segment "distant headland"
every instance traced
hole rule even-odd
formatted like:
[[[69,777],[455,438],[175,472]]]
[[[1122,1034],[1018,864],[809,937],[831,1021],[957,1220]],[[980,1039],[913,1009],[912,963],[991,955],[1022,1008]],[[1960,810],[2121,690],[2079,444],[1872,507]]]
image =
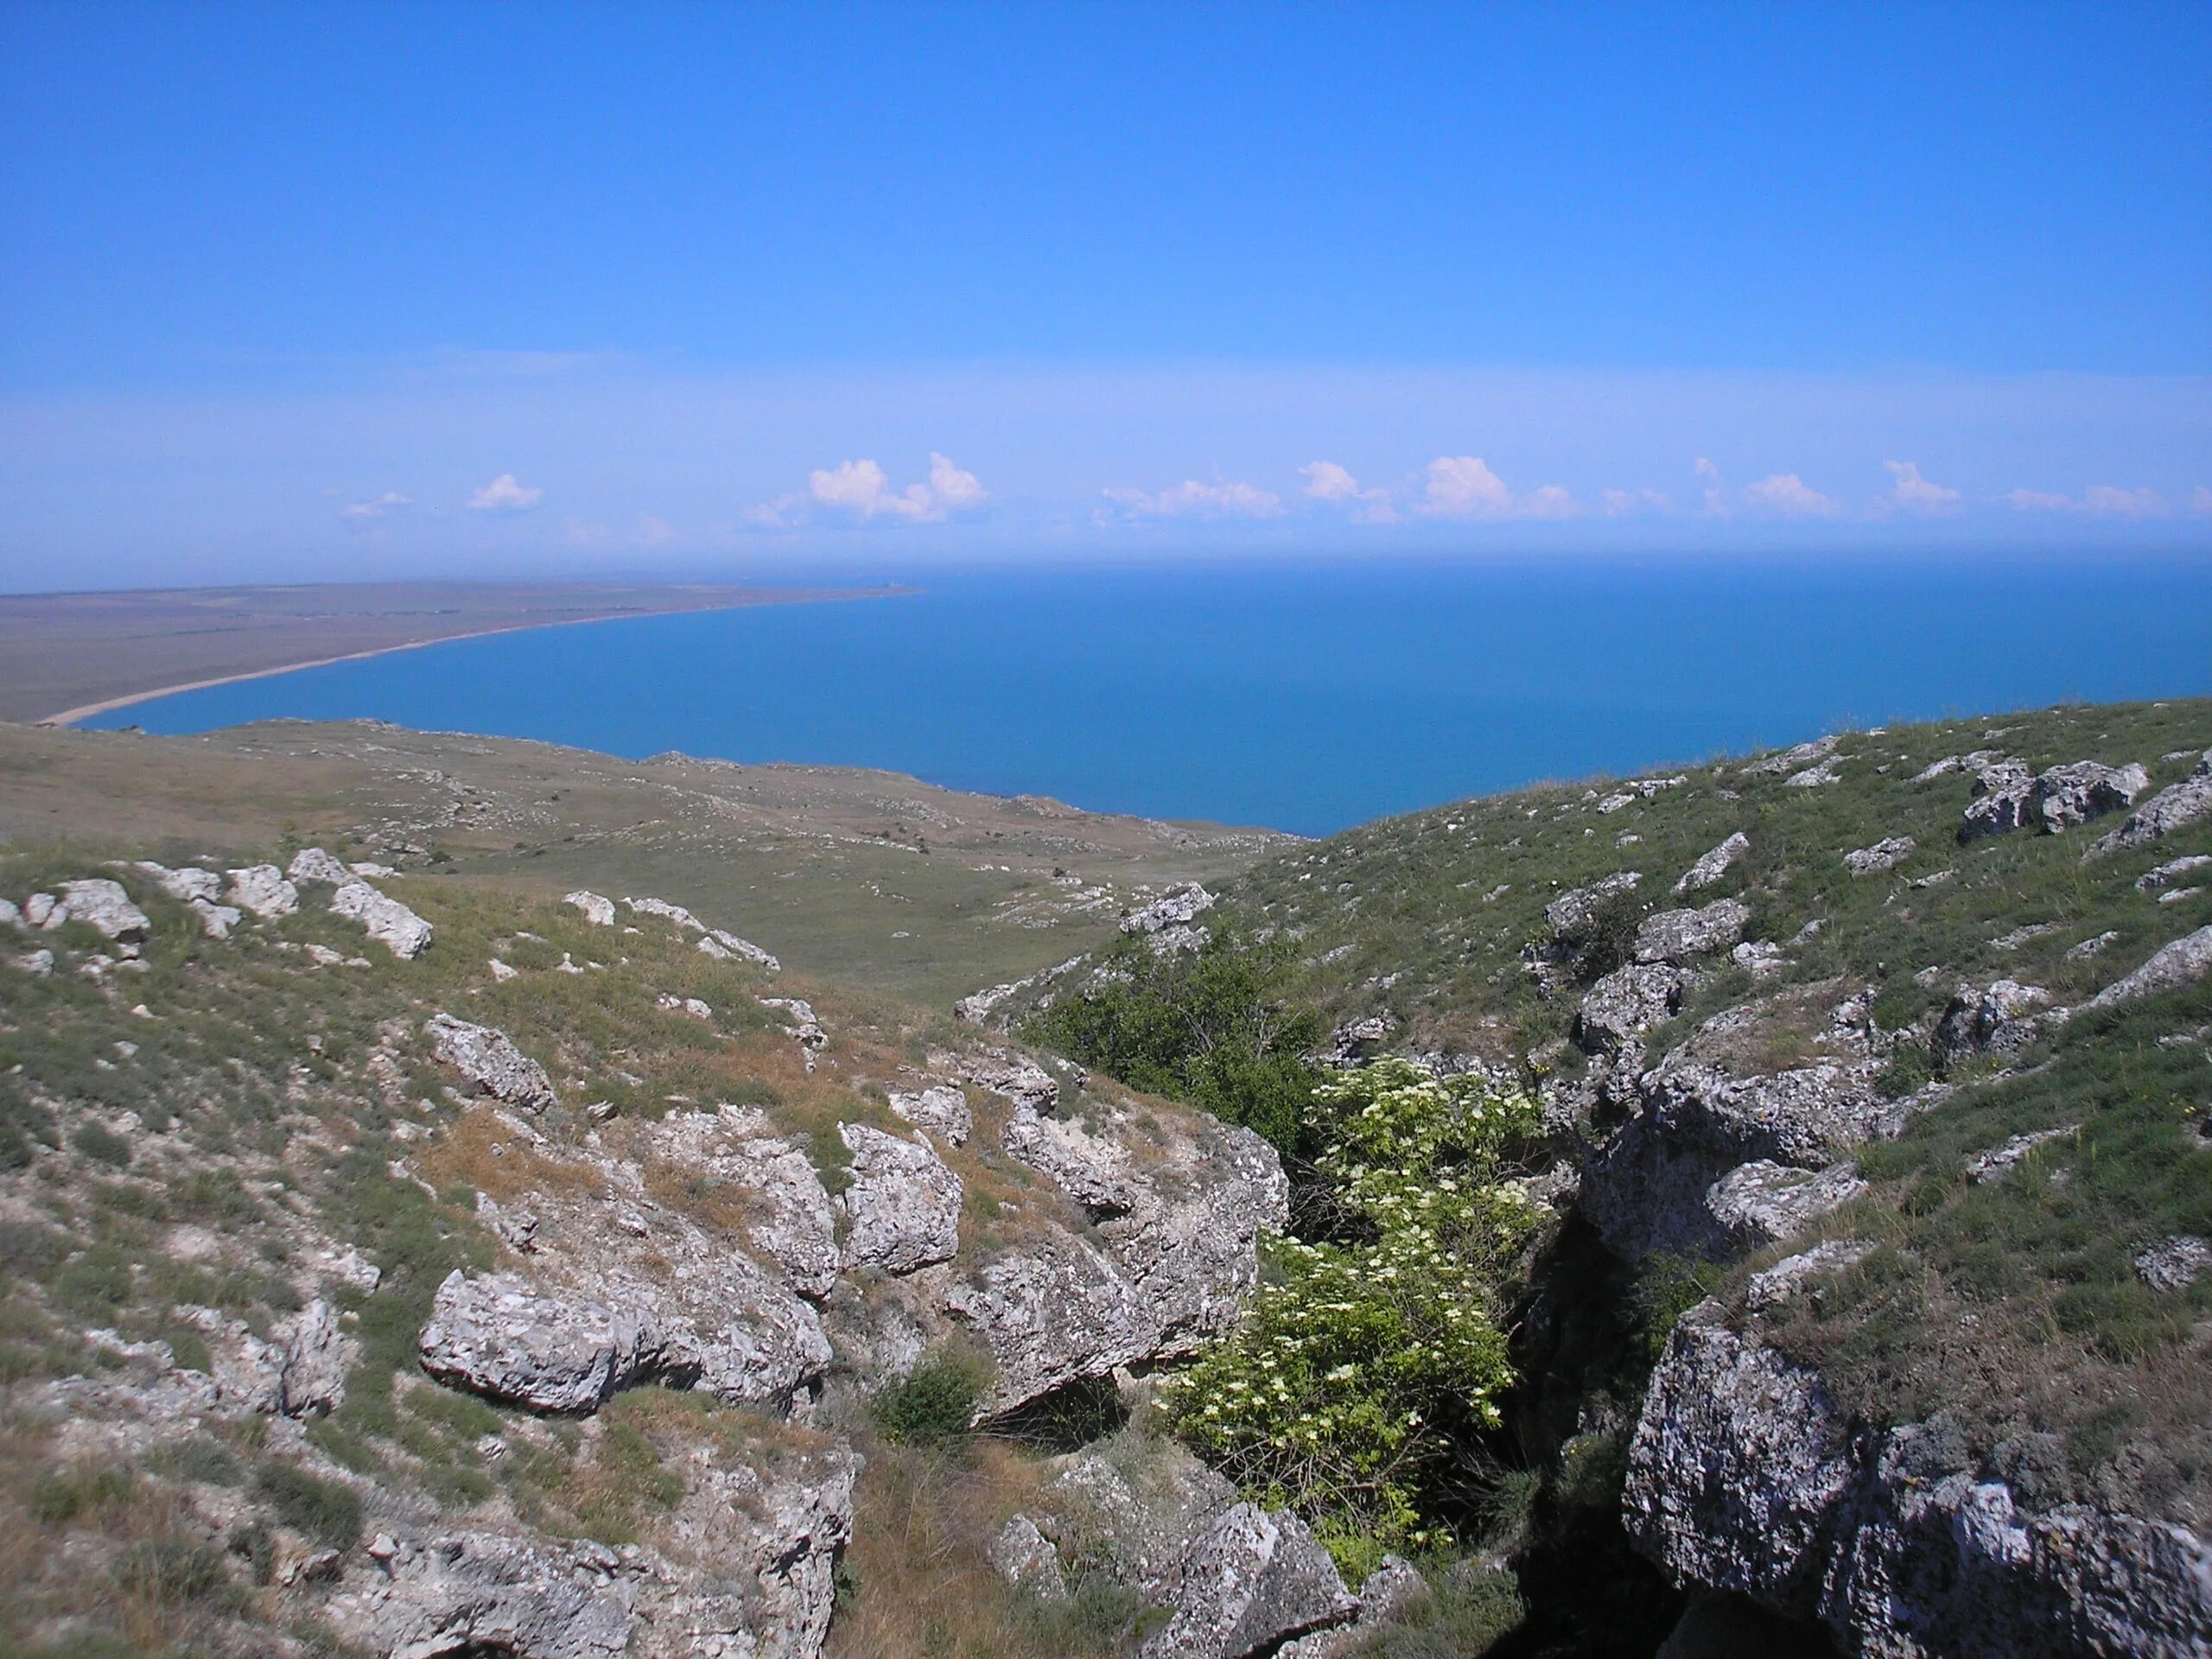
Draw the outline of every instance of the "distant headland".
[[[0,595],[0,719],[65,726],[164,695],[456,639],[516,631],[684,612],[892,596],[914,591],[896,586],[851,588],[693,584],[408,582],[245,587]]]

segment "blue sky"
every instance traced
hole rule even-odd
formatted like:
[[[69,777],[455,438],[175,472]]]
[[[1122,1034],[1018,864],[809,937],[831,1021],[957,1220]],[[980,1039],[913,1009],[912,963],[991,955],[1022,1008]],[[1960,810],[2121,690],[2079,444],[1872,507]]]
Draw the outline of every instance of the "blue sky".
[[[2181,5],[1990,6],[142,7],[14,4],[0,13],[0,587],[612,569],[729,573],[951,559],[1510,550],[2203,547],[2212,532],[2212,7]]]

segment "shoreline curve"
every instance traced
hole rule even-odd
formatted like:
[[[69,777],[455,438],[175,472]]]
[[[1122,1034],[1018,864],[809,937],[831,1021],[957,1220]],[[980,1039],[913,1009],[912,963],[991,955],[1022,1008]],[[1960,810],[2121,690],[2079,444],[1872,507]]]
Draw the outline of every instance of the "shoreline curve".
[[[764,603],[810,603],[902,596],[919,590],[902,587],[817,594],[802,600],[746,601],[727,605],[690,607],[677,609],[622,612],[589,617],[569,617],[439,635],[163,686],[84,704],[29,722],[40,728],[69,728],[100,715],[175,695],[442,645],[524,632],[678,615],[692,615],[754,608]]]

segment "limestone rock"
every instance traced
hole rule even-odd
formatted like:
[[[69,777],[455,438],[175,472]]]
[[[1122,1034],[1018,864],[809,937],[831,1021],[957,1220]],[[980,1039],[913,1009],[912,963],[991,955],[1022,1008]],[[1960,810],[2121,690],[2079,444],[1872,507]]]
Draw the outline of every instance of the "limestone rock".
[[[1828,757],[1839,745],[1840,739],[1834,734],[1771,754],[1738,768],[1738,777],[1776,776],[1796,772]]]
[[[23,920],[30,926],[44,930],[63,925],[67,919],[67,907],[48,893],[36,892],[29,895],[23,904],[21,913]]]
[[[1751,916],[1748,906],[1739,899],[1724,899],[1699,908],[1660,912],[1645,918],[1638,928],[1635,946],[1636,961],[1647,964],[1666,963],[1680,966],[1728,949],[1742,939]]]
[[[1724,1176],[1707,1191],[1705,1207],[1729,1243],[1739,1249],[1750,1249],[1792,1236],[1866,1190],[1853,1165],[1845,1162],[1818,1171],[1808,1171],[1762,1160],[1748,1163]]]
[[[1065,1603],[1070,1594],[1058,1548],[1027,1515],[1016,1515],[1007,1522],[988,1547],[987,1556],[995,1570],[1011,1586],[1047,1604]]]
[[[533,1110],[543,1110],[556,1103],[556,1095],[543,1066],[522,1053],[501,1031],[462,1021],[441,1013],[425,1024],[435,1059],[461,1074],[467,1091]]]
[[[150,925],[148,917],[130,901],[128,893],[119,883],[105,877],[67,881],[62,884],[61,900],[73,920],[90,925],[130,953],[146,939]]]
[[[290,915],[298,910],[298,891],[275,864],[265,864],[230,870],[226,897],[228,903],[266,920]]]
[[[48,976],[53,973],[56,960],[52,950],[44,948],[12,957],[13,965],[20,970],[35,976]]]
[[[2190,985],[2212,973],[2212,925],[2209,925],[2162,947],[2138,969],[2092,997],[2087,1006],[2092,1008],[2110,1007]]]
[[[988,1262],[948,1293],[945,1305],[980,1335],[995,1361],[992,1382],[978,1408],[978,1419],[1002,1414],[1073,1380],[1101,1376],[1149,1356],[1158,1326],[1154,1315],[1127,1277],[1103,1254],[1071,1235],[1055,1228]]]
[[[1190,926],[1196,918],[1215,904],[1216,897],[1198,883],[1191,883],[1176,888],[1128,912],[1119,924],[1124,934],[1158,934],[1167,929]]]
[[[725,1104],[715,1113],[671,1114],[652,1131],[656,1154],[670,1163],[717,1184],[736,1186],[746,1193],[744,1229],[748,1243],[772,1261],[798,1294],[818,1303],[834,1289],[839,1262],[835,1209],[812,1162],[791,1140],[779,1136],[760,1109]]]
[[[1662,963],[1631,963],[1600,978],[1581,999],[1574,1035],[1577,1045],[1588,1052],[1611,1052],[1622,1049],[1643,1033],[1667,1020],[1679,1008],[1684,990],[1694,982],[1695,976],[1681,968]]]
[[[25,925],[22,911],[14,902],[0,897],[0,925],[20,927]]]
[[[496,1654],[519,1659],[615,1659],[629,1648],[635,1621],[636,1585],[614,1573],[620,1562],[612,1551],[593,1543],[543,1544],[492,1534],[457,1533],[404,1548],[392,1541],[378,1568],[348,1577],[327,1605],[331,1621],[346,1636],[391,1659],[432,1659]]]
[[[1967,1160],[1965,1172],[1969,1181],[1978,1185],[2005,1174],[2041,1146],[2071,1136],[2076,1132],[2072,1127],[2057,1127],[2047,1129],[2015,1135],[1997,1148],[1974,1155]]]
[[[1750,854],[1751,844],[1747,836],[1738,830],[1699,858],[1675,885],[1673,892],[1678,897],[1713,886],[1724,878],[1728,869]]]
[[[2122,1655],[2156,1659],[2201,1655],[2212,1631],[2212,1553],[2186,1529],[2070,1503],[2039,1514],[2021,1509],[2009,1486],[1958,1468],[1942,1435],[1918,1424],[1853,1440],[1815,1375],[1720,1325],[1709,1302],[1679,1323],[1649,1389],[1630,1453],[1623,1513],[1632,1543],[1681,1582],[1744,1596],[1774,1613],[1826,1622],[1843,1651],[1872,1656],[1953,1655],[1974,1659],[2031,1653]]]
[[[2147,773],[2137,764],[2114,769],[2089,760],[2052,767],[2032,776],[2024,762],[2007,760],[1983,767],[1977,775],[1973,798],[1964,813],[1957,837],[1962,843],[2038,824],[2049,833],[2061,833],[2075,824],[2129,805],[2148,782]]]
[[[279,1380],[278,1409],[286,1416],[326,1415],[344,1402],[346,1376],[358,1355],[358,1344],[340,1333],[335,1311],[327,1301],[317,1298],[301,1313],[287,1348]]]
[[[972,1132],[973,1118],[964,1091],[950,1084],[932,1084],[918,1090],[891,1090],[887,1096],[892,1110],[904,1120],[955,1147],[963,1145]]]
[[[1291,1642],[1280,1650],[1276,1659],[1353,1659],[1353,1656],[1374,1650],[1369,1645],[1393,1619],[1428,1592],[1428,1584],[1420,1571],[1399,1556],[1389,1554],[1369,1575],[1358,1592],[1359,1610],[1354,1623],[1306,1635]]]
[[[334,894],[330,906],[333,913],[359,921],[370,938],[385,945],[394,956],[405,961],[419,956],[430,944],[433,933],[430,924],[402,903],[385,895],[366,883],[348,877]]]
[[[1847,1270],[1869,1255],[1875,1246],[1863,1240],[1834,1240],[1824,1242],[1751,1276],[1746,1287],[1746,1305],[1754,1312],[1777,1306],[1789,1300],[1812,1281],[1825,1275]]]
[[[1850,874],[1859,876],[1885,872],[1903,862],[1917,850],[1917,842],[1909,836],[1885,839],[1868,847],[1847,853],[1843,861]]]
[[[286,874],[294,883],[318,882],[342,887],[355,878],[346,866],[323,849],[308,846],[296,854],[287,868]]]
[[[2148,893],[2158,890],[2181,877],[2200,870],[2212,870],[2212,855],[2197,855],[2177,858],[2154,868],[2138,879],[2134,884],[2138,891]]]
[[[1817,1376],[1704,1317],[1708,1303],[1680,1320],[1649,1387],[1631,1445],[1623,1503],[1630,1542],[1679,1580],[1739,1594],[1785,1615],[1808,1616],[1814,1611],[1827,1560],[1831,1513],[1850,1486],[1853,1471],[1840,1422]]]
[[[1543,914],[1556,939],[1566,942],[1578,941],[1586,933],[1604,900],[1633,889],[1643,879],[1639,872],[1622,871],[1583,888],[1573,890],[1548,904]]]
[[[1349,1620],[1358,1608],[1331,1560],[1298,1517],[1285,1510],[1267,1512],[1250,1503],[1238,1503],[1193,1541],[1183,1567],[1180,1588],[1171,1618],[1141,1649],[1144,1659],[1240,1659],[1275,1650],[1287,1639]]]
[[[1947,1068],[1976,1054],[2015,1052],[2037,1039],[2044,1027],[2037,1013],[2051,1000],[2046,990],[2001,978],[1982,990],[1962,984],[1944,1010],[1933,1040],[1936,1053]]]
[[[578,910],[587,922],[598,926],[612,926],[616,919],[616,910],[612,899],[588,890],[580,889],[566,894],[562,902]]]
[[[2145,769],[2137,763],[2114,768],[2093,762],[2080,762],[2048,769],[2037,781],[2037,816],[2047,832],[2062,833],[2072,826],[2113,811],[2128,808],[2150,783]]]
[[[2134,1264],[2141,1279],[2154,1290],[2178,1293],[2194,1283],[2212,1264],[2212,1247],[2199,1236],[2183,1235],[2171,1237],[2162,1243],[2137,1255]]]
[[[780,971],[780,959],[764,949],[725,930],[710,928],[697,940],[696,948],[702,953],[720,960],[746,960],[772,973]]]
[[[2208,750],[2188,778],[2160,791],[2114,830],[2099,839],[2088,851],[2090,857],[2147,846],[2168,835],[2212,817],[2212,750]]]
[[[1716,1192],[1724,1179],[1752,1164],[1784,1166],[1805,1174],[1829,1170],[1865,1139],[1891,1135],[1903,1125],[1904,1109],[1874,1086],[1881,1065],[1874,1055],[1843,1055],[1770,1075],[1744,1075],[1707,1052],[1707,1045],[1728,1035],[1744,1010],[1717,1018],[1637,1080],[1631,1115],[1585,1166],[1580,1200],[1583,1211],[1611,1250],[1632,1262],[1657,1250],[1681,1254],[1741,1248],[1747,1240],[1764,1241],[1763,1211],[1778,1218],[1790,1211],[1766,1211],[1764,1188],[1797,1183],[1758,1171]],[[1817,1185],[1803,1191],[1808,1202],[1827,1191]],[[1713,1207],[1725,1198],[1731,1207],[1725,1217]]]
[[[997,1049],[956,1054],[933,1050],[927,1059],[932,1070],[948,1072],[1033,1111],[1049,1114],[1059,1103],[1059,1086],[1057,1081],[1030,1060]]]
[[[963,1185],[921,1137],[909,1142],[863,1125],[841,1124],[840,1135],[852,1154],[852,1184],[839,1199],[849,1224],[842,1256],[848,1267],[904,1275],[956,1254]]]
[[[664,1375],[673,1361],[665,1333],[633,1306],[615,1307],[547,1295],[511,1274],[469,1274],[456,1268],[442,1284],[418,1344],[423,1369],[442,1382],[481,1395],[550,1413],[582,1414],[594,1411],[618,1390]]]

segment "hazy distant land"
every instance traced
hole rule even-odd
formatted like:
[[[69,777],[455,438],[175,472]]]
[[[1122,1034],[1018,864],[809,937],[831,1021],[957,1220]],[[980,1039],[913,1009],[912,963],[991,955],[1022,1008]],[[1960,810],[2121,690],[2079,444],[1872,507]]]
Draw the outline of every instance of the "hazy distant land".
[[[667,613],[882,596],[902,589],[570,582],[567,583],[398,583],[284,586],[0,595],[0,720],[67,723],[168,692],[466,636]]]

